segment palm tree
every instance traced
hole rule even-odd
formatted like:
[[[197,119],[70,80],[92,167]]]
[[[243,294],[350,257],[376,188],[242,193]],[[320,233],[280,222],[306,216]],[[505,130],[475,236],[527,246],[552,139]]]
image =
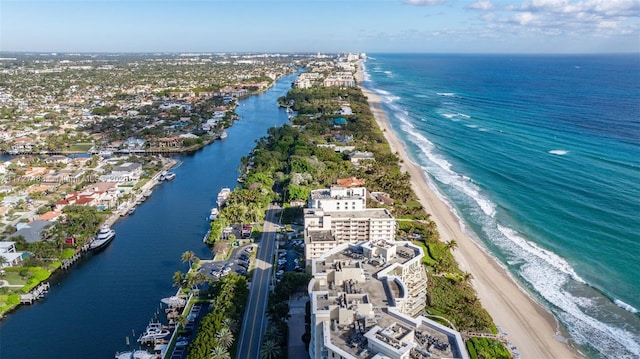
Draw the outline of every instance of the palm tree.
[[[210,359],[231,359],[231,357],[228,351],[224,348],[220,346],[216,346],[211,349],[210,354]]]
[[[237,320],[230,318],[225,318],[222,323],[224,327],[225,326],[226,327],[233,333],[237,332],[238,328],[239,330],[238,322]]]
[[[266,328],[264,339],[266,341],[271,341],[278,342],[279,339],[281,335],[276,325],[271,325]]]
[[[275,359],[280,357],[282,350],[280,346],[276,341],[271,340],[267,340],[263,342],[260,351],[260,359]]]
[[[184,326],[188,323],[188,319],[186,315],[181,315],[177,317],[176,322],[177,326],[180,327],[184,328]]]
[[[223,347],[228,349],[232,346],[234,339],[233,333],[231,332],[229,328],[225,327],[223,327],[215,334],[215,338],[218,344]]]
[[[179,271],[176,271],[173,276],[173,286],[182,287],[184,279],[183,273]]]
[[[188,262],[189,264],[189,269],[191,269],[192,263],[195,259],[196,257],[194,252],[192,251],[186,251],[182,254],[181,259],[181,260],[183,263]]]
[[[446,241],[446,245],[447,249],[451,250],[455,250],[458,246],[457,240],[453,239],[447,242]]]

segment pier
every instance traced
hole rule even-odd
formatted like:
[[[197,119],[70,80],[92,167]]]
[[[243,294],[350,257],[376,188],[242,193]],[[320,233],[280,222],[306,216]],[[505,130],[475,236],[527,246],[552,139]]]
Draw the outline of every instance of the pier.
[[[21,295],[20,303],[23,304],[31,304],[35,301],[43,297],[48,291],[50,287],[49,283],[48,282],[44,282],[34,289],[29,293]]]

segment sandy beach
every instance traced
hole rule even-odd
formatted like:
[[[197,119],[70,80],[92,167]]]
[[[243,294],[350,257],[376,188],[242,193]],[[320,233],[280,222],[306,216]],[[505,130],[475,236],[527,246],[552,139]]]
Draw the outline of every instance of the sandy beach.
[[[423,171],[407,154],[403,144],[391,129],[385,112],[381,107],[381,101],[379,97],[361,86],[362,90],[367,97],[370,107],[392,150],[402,158],[401,168],[410,174],[413,188],[425,208],[437,225],[442,241],[457,240],[458,247],[453,253],[462,270],[469,272],[473,275],[472,282],[484,307],[493,318],[495,323],[503,329],[511,343],[516,346],[521,358],[581,358],[579,354],[567,344],[557,339],[558,325],[554,317],[544,308],[532,299],[507,273],[504,269],[463,231],[457,218],[448,207],[429,187]],[[358,82],[363,78],[358,73]]]

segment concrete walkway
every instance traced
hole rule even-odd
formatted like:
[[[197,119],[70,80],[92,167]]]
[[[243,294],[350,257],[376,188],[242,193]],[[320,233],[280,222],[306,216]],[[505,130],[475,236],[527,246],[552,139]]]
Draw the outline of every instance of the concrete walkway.
[[[309,354],[305,347],[305,344],[302,339],[302,336],[305,332],[305,308],[309,298],[307,294],[302,292],[298,292],[293,294],[290,298],[289,303],[289,311],[290,317],[288,321],[289,334],[288,337],[288,358],[309,358]]]
[[[5,280],[0,280],[0,287],[7,287],[20,288],[24,286],[25,285],[13,285],[9,284],[9,282]]]

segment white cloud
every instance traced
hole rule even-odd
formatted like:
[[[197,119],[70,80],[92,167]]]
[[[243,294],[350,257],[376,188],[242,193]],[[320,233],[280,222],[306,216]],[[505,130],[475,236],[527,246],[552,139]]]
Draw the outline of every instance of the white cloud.
[[[486,11],[490,10],[494,8],[494,6],[490,1],[486,0],[481,0],[469,5],[469,8],[477,10],[481,10]]]
[[[425,6],[436,5],[444,2],[447,0],[403,0],[403,3],[413,5],[421,6]]]

